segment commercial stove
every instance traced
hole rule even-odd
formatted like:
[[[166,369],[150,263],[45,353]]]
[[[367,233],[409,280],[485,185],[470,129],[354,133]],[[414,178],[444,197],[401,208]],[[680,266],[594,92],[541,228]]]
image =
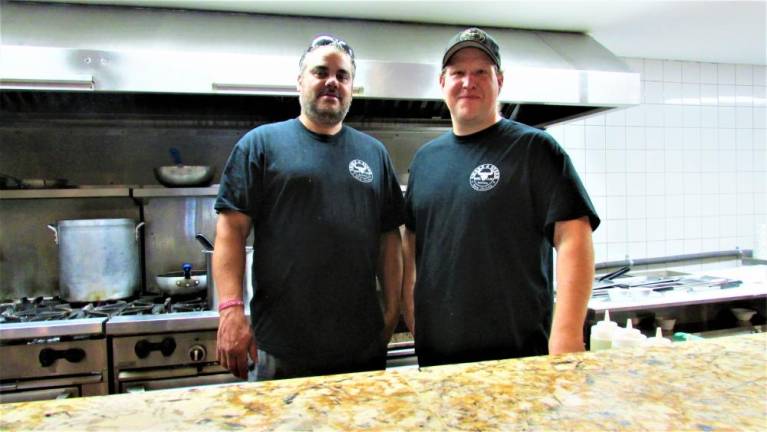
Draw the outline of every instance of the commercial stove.
[[[8,402],[86,396],[237,381],[235,377],[215,362],[215,350],[218,314],[207,310],[207,301],[203,298],[167,298],[159,296],[145,296],[133,299],[81,305],[68,303],[56,297],[25,298],[0,303],[0,402]]]
[[[93,315],[79,308],[74,308],[57,298],[39,298],[31,300],[26,298],[0,304],[0,357],[2,364],[0,371],[0,402],[11,402],[107,394],[108,390],[108,366],[107,345],[104,330],[105,317]]]
[[[229,371],[220,366],[216,360],[216,340],[218,324],[218,316],[216,312],[205,310],[208,304],[204,304],[200,310],[156,315],[126,316],[111,317],[105,324],[105,329],[112,353],[111,378],[111,390],[115,393],[133,392],[192,386],[229,383],[239,381]]]

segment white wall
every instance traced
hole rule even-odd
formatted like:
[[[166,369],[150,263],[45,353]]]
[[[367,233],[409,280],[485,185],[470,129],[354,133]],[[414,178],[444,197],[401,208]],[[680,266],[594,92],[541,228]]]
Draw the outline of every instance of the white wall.
[[[654,257],[721,250],[754,248],[757,225],[767,223],[767,115],[765,66],[687,62],[629,58],[624,60],[642,76],[643,105],[597,115],[552,127],[548,130],[568,152],[588,190],[603,223],[594,235],[596,262]]]

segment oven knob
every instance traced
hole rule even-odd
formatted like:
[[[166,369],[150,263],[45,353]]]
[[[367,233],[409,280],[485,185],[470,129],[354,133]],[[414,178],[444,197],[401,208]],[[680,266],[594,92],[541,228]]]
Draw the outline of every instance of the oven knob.
[[[142,359],[147,357],[150,353],[152,351],[152,347],[150,342],[146,340],[141,340],[134,345],[134,351],[138,357]]]
[[[205,360],[206,356],[206,350],[203,346],[199,345],[194,345],[188,350],[189,358],[194,362],[201,362]]]
[[[64,350],[55,350],[50,348],[46,348],[41,350],[38,357],[41,366],[46,367],[50,366],[59,359],[65,359],[72,363],[80,363],[86,356],[85,351],[79,348],[72,348]]]
[[[136,343],[134,347],[134,351],[137,356],[142,359],[148,357],[152,351],[160,351],[163,356],[166,357],[170,356],[175,351],[176,347],[175,340],[171,337],[166,337],[161,342],[155,343],[150,342],[147,340],[141,340]]]

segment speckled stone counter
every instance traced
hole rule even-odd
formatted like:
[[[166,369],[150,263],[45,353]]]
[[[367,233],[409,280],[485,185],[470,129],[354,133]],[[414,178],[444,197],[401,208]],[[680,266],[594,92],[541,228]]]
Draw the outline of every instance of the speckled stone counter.
[[[764,430],[767,425],[767,333],[681,343],[644,351],[631,349],[477,363],[429,368],[344,375],[86,398],[0,405],[0,430],[179,430],[354,430],[367,428],[381,430],[465,430]]]

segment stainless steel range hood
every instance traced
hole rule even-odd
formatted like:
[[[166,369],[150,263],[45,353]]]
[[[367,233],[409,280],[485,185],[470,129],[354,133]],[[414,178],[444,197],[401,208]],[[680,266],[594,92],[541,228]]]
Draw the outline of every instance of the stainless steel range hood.
[[[2,1],[2,45],[0,49],[0,85],[5,89],[72,91],[78,92],[213,95],[257,95],[278,111],[293,109],[298,58],[309,40],[319,33],[331,33],[350,41],[358,55],[353,114],[360,119],[449,120],[438,86],[439,64],[445,42],[462,27],[194,11],[14,2]],[[499,42],[506,78],[501,97],[503,114],[540,127],[597,111],[640,103],[640,78],[619,59],[585,34],[487,28]]]

